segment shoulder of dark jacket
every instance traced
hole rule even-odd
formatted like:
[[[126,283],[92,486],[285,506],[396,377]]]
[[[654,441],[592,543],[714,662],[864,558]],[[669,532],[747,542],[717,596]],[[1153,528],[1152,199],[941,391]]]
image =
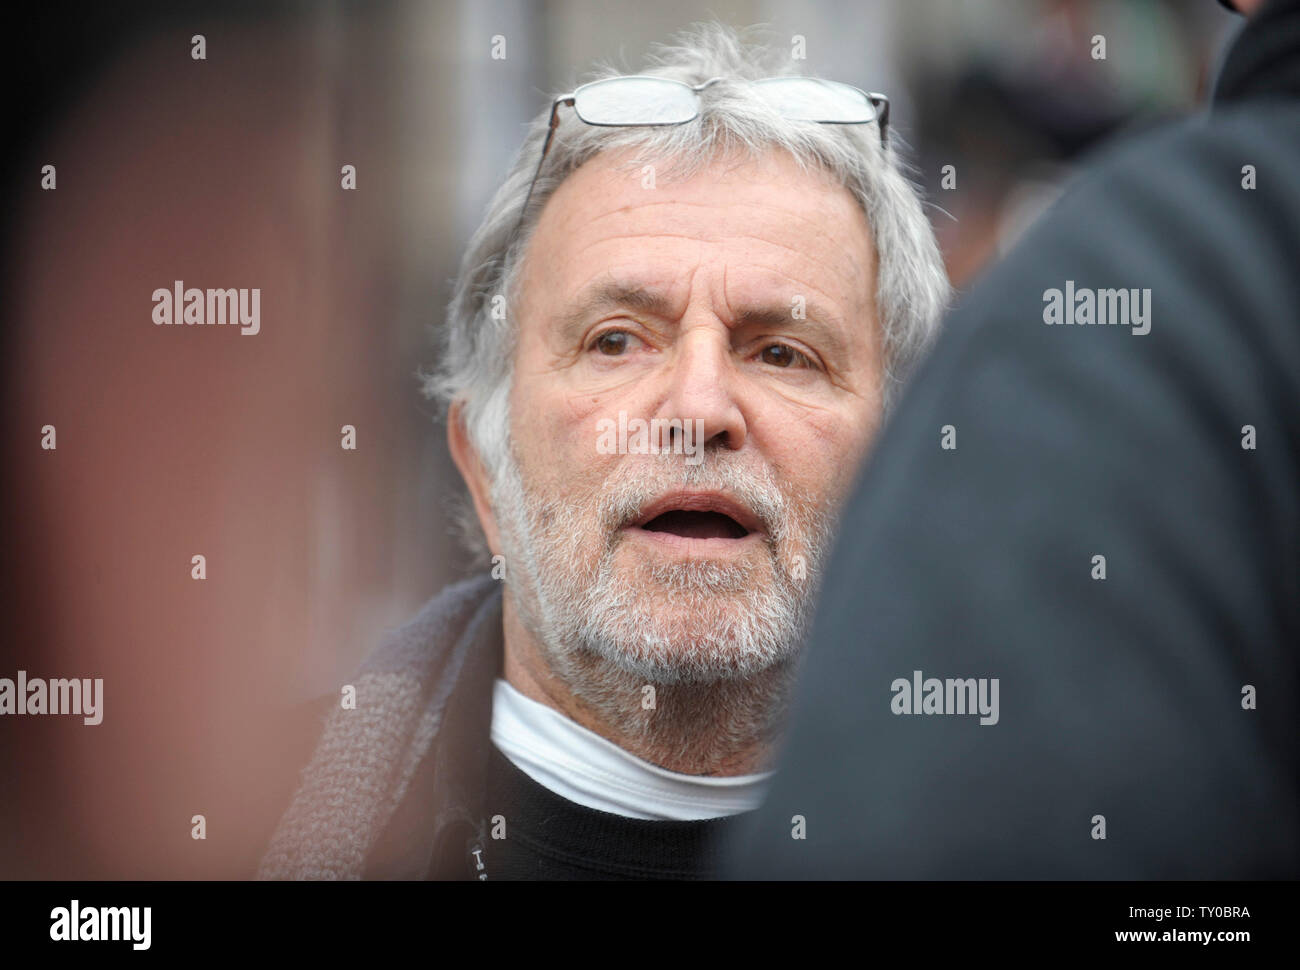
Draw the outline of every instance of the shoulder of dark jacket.
[[[1226,55],[1215,85],[1213,99],[1215,107],[1261,98],[1300,98],[1300,0],[1272,0],[1247,20]]]

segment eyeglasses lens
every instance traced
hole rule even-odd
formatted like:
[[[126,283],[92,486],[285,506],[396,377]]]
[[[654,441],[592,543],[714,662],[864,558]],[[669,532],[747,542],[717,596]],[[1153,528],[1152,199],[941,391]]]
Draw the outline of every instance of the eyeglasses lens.
[[[785,117],[795,120],[825,123],[853,124],[870,122],[876,119],[876,110],[863,92],[847,84],[803,77],[772,78],[755,84],[757,91]]]
[[[698,98],[689,86],[670,79],[634,77],[623,77],[594,82],[580,87],[574,94],[574,108],[579,117],[588,124],[609,126],[624,125],[668,125],[688,122],[698,114]]]

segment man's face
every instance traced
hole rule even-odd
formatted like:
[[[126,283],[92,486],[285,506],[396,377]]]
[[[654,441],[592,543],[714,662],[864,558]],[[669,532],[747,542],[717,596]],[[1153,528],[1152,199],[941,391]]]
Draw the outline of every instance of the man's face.
[[[847,189],[775,152],[759,161],[717,162],[688,180],[648,182],[641,167],[626,168],[626,154],[599,155],[570,176],[547,203],[529,248],[514,309],[520,330],[510,405],[514,465],[495,483],[492,511],[521,615],[555,668],[565,669],[565,658],[585,650],[654,683],[748,677],[798,653],[819,564],[832,536],[834,516],[876,426],[881,410],[881,365],[875,302],[875,257],[865,217]],[[670,433],[637,438],[635,420],[680,421]]]

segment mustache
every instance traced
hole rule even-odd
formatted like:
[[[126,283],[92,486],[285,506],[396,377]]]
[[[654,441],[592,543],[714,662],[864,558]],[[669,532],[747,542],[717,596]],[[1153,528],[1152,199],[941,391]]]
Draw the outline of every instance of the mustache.
[[[786,500],[769,469],[764,466],[744,465],[712,457],[696,465],[652,459],[645,463],[626,464],[605,482],[597,503],[597,514],[601,527],[611,535],[635,521],[649,505],[667,493],[686,488],[721,492],[740,503],[756,517],[770,541],[779,542],[785,537],[788,521]]]

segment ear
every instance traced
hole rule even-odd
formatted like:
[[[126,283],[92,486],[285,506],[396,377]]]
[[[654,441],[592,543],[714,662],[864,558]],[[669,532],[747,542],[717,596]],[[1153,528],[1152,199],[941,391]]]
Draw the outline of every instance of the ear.
[[[451,403],[448,414],[447,428],[449,451],[468,488],[479,521],[493,555],[501,554],[501,545],[495,519],[489,498],[491,481],[472,443],[465,425],[463,403],[460,399]]]

